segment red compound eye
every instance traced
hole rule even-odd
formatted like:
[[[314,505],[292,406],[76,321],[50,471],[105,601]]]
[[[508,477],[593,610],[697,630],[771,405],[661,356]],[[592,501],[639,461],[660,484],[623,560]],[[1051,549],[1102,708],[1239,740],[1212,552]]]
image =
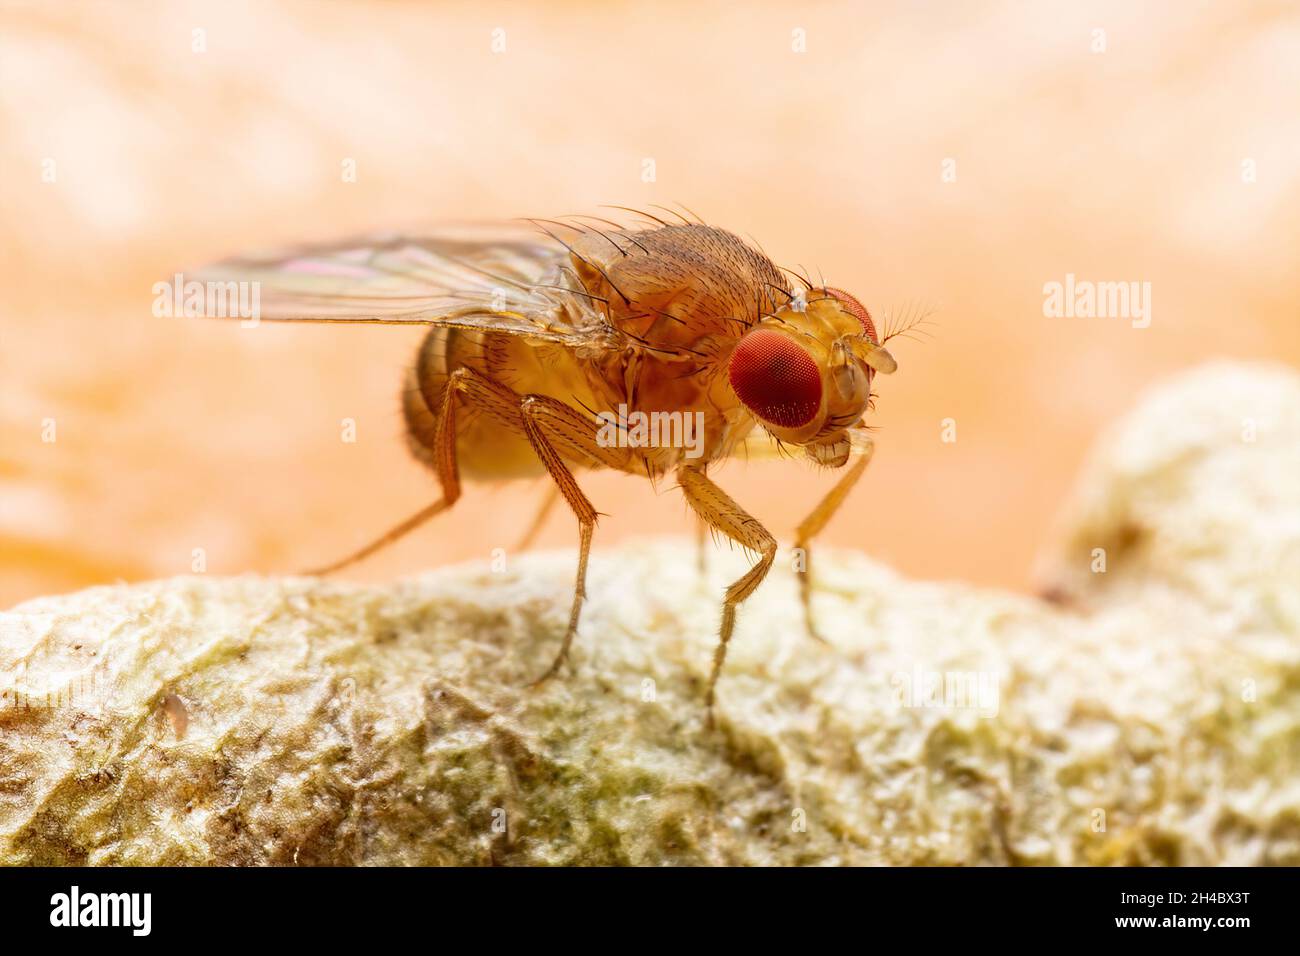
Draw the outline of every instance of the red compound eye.
[[[867,309],[853,296],[842,290],[828,287],[825,292],[838,300],[845,310],[851,313],[859,320],[872,343],[879,345],[877,332],[872,319]]]
[[[813,419],[820,407],[822,391],[821,375],[817,365],[809,353],[785,335],[769,329],[758,329],[741,339],[732,354],[729,365],[729,380],[741,402],[763,420],[780,427],[791,428],[803,426]]]

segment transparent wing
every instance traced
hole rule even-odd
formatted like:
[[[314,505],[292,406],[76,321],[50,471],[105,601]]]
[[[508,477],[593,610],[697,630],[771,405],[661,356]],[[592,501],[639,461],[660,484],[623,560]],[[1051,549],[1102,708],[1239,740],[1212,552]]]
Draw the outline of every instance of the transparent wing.
[[[255,291],[260,320],[285,321],[432,325],[486,329],[554,341],[564,340],[602,327],[601,317],[578,293],[564,266],[567,260],[563,246],[537,241],[535,235],[506,227],[466,227],[425,234],[385,234],[339,243],[315,245],[230,259],[185,276],[203,283],[249,282]]]

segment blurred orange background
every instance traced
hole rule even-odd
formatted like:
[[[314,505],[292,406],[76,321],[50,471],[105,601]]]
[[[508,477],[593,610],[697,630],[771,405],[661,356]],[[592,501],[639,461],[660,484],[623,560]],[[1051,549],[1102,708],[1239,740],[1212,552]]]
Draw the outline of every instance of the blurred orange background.
[[[182,269],[253,247],[455,220],[602,212],[598,204],[685,204],[715,224],[755,238],[779,264],[800,265],[857,294],[878,314],[919,304],[936,308],[931,342],[895,341],[900,373],[878,381],[876,460],[825,541],[862,549],[912,575],[1029,588],[1034,560],[1091,441],[1152,381],[1217,355],[1300,362],[1300,21],[1293,3],[958,4],[444,3],[102,3],[3,6],[0,34],[0,247],[0,604],[91,584],[189,573],[194,549],[204,549],[209,573],[290,571],[338,557],[435,498],[437,484],[405,452],[397,394],[419,330],[269,326],[153,318],[152,284]],[[513,546],[541,498],[542,484],[472,488],[454,512],[347,575],[373,581]],[[715,477],[783,539],[835,478],[794,463],[728,464]],[[583,484],[603,518],[597,547],[634,534],[693,531],[681,496],[630,477],[591,474]],[[1070,273],[1087,280],[1151,282],[1152,321],[1044,317],[1043,286]],[[570,548],[577,538],[571,517],[556,509],[539,543]],[[341,440],[343,418],[356,420],[357,442]],[[942,420],[952,418],[958,440],[941,442]]]

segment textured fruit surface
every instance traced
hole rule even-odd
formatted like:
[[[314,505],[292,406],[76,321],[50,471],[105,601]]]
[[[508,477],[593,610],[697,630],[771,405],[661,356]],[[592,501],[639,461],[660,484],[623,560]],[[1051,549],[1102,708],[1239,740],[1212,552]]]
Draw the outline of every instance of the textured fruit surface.
[[[0,617],[0,864],[1069,864],[1300,864],[1295,821],[1300,818],[1297,553],[1300,504],[1300,376],[1275,367],[1219,365],[1156,388],[1095,453],[1072,510],[1056,582],[1076,608],[955,583],[909,580],[865,555],[827,549],[818,556],[817,610],[827,647],[803,634],[794,572],[785,553],[745,608],[719,690],[718,729],[706,730],[701,692],[714,648],[718,593],[749,563],[741,552],[718,551],[701,581],[690,544],[661,541],[596,552],[572,673],[536,689],[522,685],[551,659],[572,592],[572,551],[531,555],[496,571],[482,562],[375,589],[307,579],[196,576],[38,599]],[[1253,443],[1237,439],[1246,416],[1260,423]],[[1108,573],[1091,572],[1096,547],[1107,549]]]

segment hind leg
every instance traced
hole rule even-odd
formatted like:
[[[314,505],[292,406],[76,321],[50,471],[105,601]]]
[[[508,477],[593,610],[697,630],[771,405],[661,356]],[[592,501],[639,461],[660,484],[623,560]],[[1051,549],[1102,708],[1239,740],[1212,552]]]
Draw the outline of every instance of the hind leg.
[[[449,374],[437,417],[437,423],[428,452],[444,492],[441,500],[387,533],[383,538],[332,567],[340,567],[369,554],[454,504],[461,494],[456,447],[457,408],[461,405],[488,415],[500,425],[525,436],[580,523],[579,561],[570,616],[559,653],[548,670],[534,684],[553,676],[566,659],[576,631],[585,594],[586,573],[597,512],[580,489],[565,459],[584,466],[623,469],[631,459],[631,449],[600,446],[596,421],[560,401],[542,395],[522,395],[474,369],[462,366]]]
[[[470,401],[476,404],[491,403],[493,393],[482,384],[470,385],[458,372],[449,376],[435,414],[422,408],[425,425],[429,416],[433,418],[432,429],[423,440],[426,444],[421,445],[422,457],[433,467],[443,493],[439,500],[387,531],[382,536],[343,558],[330,564],[305,572],[312,575],[325,575],[356,563],[400,539],[432,518],[453,506],[460,496],[461,490],[456,454],[456,414],[458,402],[469,391]],[[505,406],[510,408],[512,403],[506,401]],[[419,400],[417,391],[413,400]]]
[[[515,552],[523,552],[529,549],[541,531],[553,507],[560,497],[559,488],[553,484],[548,488],[542,504],[530,525],[515,546]]]

